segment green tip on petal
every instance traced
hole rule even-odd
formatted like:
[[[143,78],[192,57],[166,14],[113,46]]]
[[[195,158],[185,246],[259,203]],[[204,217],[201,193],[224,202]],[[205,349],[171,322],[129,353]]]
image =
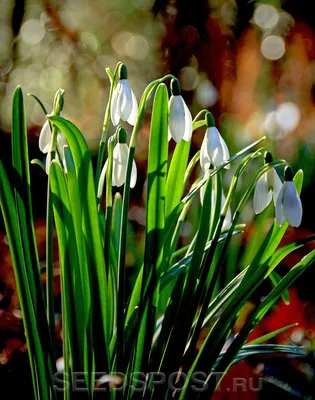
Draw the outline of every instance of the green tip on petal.
[[[205,116],[205,120],[206,122],[207,128],[214,127],[215,127],[215,121],[213,116],[211,112],[207,112]]]
[[[177,96],[181,95],[181,91],[180,84],[178,79],[175,78],[171,80],[171,84],[170,86],[172,95]]]
[[[128,72],[127,68],[125,64],[121,64],[120,68],[119,75],[120,80],[124,79],[128,79]]]
[[[264,159],[266,164],[269,163],[271,163],[273,161],[273,157],[271,153],[272,152],[266,151],[264,155]]]
[[[53,108],[54,115],[59,115],[63,108],[64,104],[64,92],[66,92],[62,89],[58,89],[55,95],[54,101]]]
[[[116,134],[118,141],[118,143],[126,143],[127,139],[127,134],[125,129],[121,126],[120,125],[117,129]]]
[[[291,166],[287,166],[285,169],[284,173],[285,177],[285,180],[288,181],[292,181],[293,179],[293,171]]]

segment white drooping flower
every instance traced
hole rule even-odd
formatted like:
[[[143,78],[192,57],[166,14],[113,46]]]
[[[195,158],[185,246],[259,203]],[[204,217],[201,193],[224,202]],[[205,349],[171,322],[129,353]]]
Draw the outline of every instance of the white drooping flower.
[[[231,207],[229,206],[223,223],[222,228],[223,231],[229,229],[232,223],[232,216]],[[212,209],[215,209],[216,203],[216,193],[214,189],[215,188],[212,188],[211,195],[211,205]],[[203,205],[205,193],[206,184],[204,184],[200,189],[200,200],[202,205]],[[222,189],[221,200],[221,210],[222,212],[226,199],[223,191]],[[212,170],[209,169],[205,171],[204,177],[207,178],[209,177]]]
[[[52,134],[49,122],[47,119],[41,130],[39,138],[39,148],[42,153],[47,154],[45,163],[46,173],[49,174],[49,168],[51,160],[51,154]],[[60,162],[59,155],[64,159],[64,146],[68,144],[65,137],[63,133],[58,132],[56,140],[56,150],[55,159]]]
[[[124,184],[126,179],[127,164],[128,156],[128,145],[125,143],[117,143],[113,151],[112,185],[118,187]],[[136,185],[137,175],[137,170],[136,165],[133,159],[132,167],[130,183],[130,187],[132,188]]]
[[[200,164],[203,170],[205,171],[210,168],[211,165],[218,167],[223,163],[227,161],[230,157],[228,148],[224,140],[218,130],[214,124],[214,120],[212,115],[209,111],[206,115],[207,128],[205,136],[203,140],[200,152]],[[224,168],[230,168],[229,164]]]
[[[266,208],[267,208],[273,198],[274,203],[275,207],[276,205],[277,198],[281,189],[282,185],[281,181],[275,169],[272,167],[260,177],[255,188],[253,202],[253,207],[256,214],[260,213]],[[269,152],[265,152],[265,162],[268,163],[272,162],[272,156]]]
[[[293,173],[291,167],[287,167],[285,171],[285,176],[286,180],[283,184],[277,198],[276,205],[276,220],[278,225],[282,226],[285,220],[293,227],[297,227],[300,226],[303,212],[301,200],[295,185],[293,181]]]
[[[120,78],[114,90],[111,102],[111,119],[114,126],[118,125],[120,120],[127,121],[131,125],[135,125],[137,117],[138,109],[138,104],[135,96],[130,86],[128,79],[128,74],[126,66],[123,64],[120,68],[119,76]]]
[[[172,94],[169,101],[169,128],[168,137],[169,141],[172,138],[177,143],[183,139],[185,141],[190,141],[192,134],[192,117],[190,112],[186,104],[181,95],[180,87],[178,79],[173,79],[171,83],[171,90]]]
[[[127,166],[129,149],[126,140],[126,132],[124,128],[119,127],[117,133],[117,137],[118,141],[113,150],[112,180],[112,186],[121,186],[125,183],[126,177]],[[137,178],[137,170],[136,165],[133,159],[130,181],[130,188],[134,188],[136,184]],[[104,181],[108,163],[107,159],[102,170],[100,180]]]

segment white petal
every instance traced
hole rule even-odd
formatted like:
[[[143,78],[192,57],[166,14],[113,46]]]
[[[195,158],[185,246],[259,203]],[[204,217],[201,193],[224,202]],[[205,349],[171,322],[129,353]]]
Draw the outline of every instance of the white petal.
[[[169,132],[172,137],[176,143],[182,140],[185,132],[185,114],[184,103],[181,96],[174,96],[172,95],[169,101]]]
[[[64,150],[64,146],[67,146],[68,144],[66,139],[63,133],[58,133],[57,138],[57,146],[59,153],[62,158],[63,162],[65,159]]]
[[[123,79],[121,80],[120,81],[121,85],[121,89],[118,96],[118,112],[120,116],[120,117],[123,121],[127,121],[132,111],[133,105],[132,93],[129,82],[127,79]]]
[[[130,183],[130,188],[134,188],[136,184],[137,178],[137,169],[135,161],[133,159],[132,167]]]
[[[126,176],[126,172],[128,153],[128,147],[126,143],[117,143],[114,149],[113,154],[113,178],[112,176],[113,185],[118,186],[120,186],[124,184]]]
[[[187,106],[183,99],[182,100],[184,108],[185,122],[185,128],[183,138],[184,141],[188,141],[191,139],[192,135],[192,117],[190,111]]]
[[[278,196],[277,195],[276,207],[275,211],[277,224],[281,227],[283,224],[285,220],[285,218],[283,210],[283,199],[286,187],[287,182],[284,182],[284,183],[282,186]]]
[[[49,173],[49,169],[51,161],[51,154],[52,153],[48,152],[46,157],[45,164],[45,169],[48,176]]]
[[[114,91],[113,94],[111,102],[111,111],[110,109],[111,115],[111,119],[114,126],[117,126],[119,122],[120,118],[118,111],[118,96],[121,89],[121,85],[120,82],[118,82]]]
[[[224,162],[228,160],[229,156],[229,152],[227,147],[217,128],[213,127],[211,127],[207,129],[207,134],[208,140],[207,145],[208,149],[208,153],[213,165],[215,166],[219,166]]]
[[[202,143],[200,153],[200,164],[203,170],[205,171],[209,169],[211,165],[211,161],[209,155],[208,156],[207,141],[207,135],[205,135],[205,136]]]
[[[102,196],[104,188],[104,185],[106,174],[108,162],[108,159],[107,159],[102,169],[99,180],[98,189],[97,195],[99,199]],[[112,184],[113,186],[113,183]]]
[[[50,127],[49,122],[47,119],[41,130],[39,138],[39,147],[40,151],[44,153],[44,154],[49,152],[51,143],[52,136]]]
[[[227,212],[227,213],[222,226],[222,230],[227,230],[231,227],[232,221],[232,215],[231,208],[229,205]]]
[[[283,203],[283,212],[286,219],[290,225],[294,227],[298,227],[301,223],[302,217],[302,204],[293,181],[288,181],[286,186],[286,190],[284,194]]]
[[[222,230],[228,230],[230,227],[232,223],[232,215],[231,208],[229,205],[222,227]],[[221,202],[221,209],[222,211],[225,204],[226,198],[223,192],[222,191]]]
[[[221,147],[222,145],[223,153],[223,158],[224,162],[230,159],[230,156],[228,148],[225,141],[224,140],[220,134]],[[230,169],[230,164],[229,164],[224,167],[226,169]]]
[[[254,210],[256,214],[260,214],[270,203],[272,198],[272,192],[268,187],[267,177],[267,173],[264,173],[259,179],[256,185],[254,193],[253,206]]]
[[[273,175],[273,194],[274,204],[276,207],[276,201],[282,186],[282,183],[280,179],[278,174],[274,168],[271,168],[268,172]]]
[[[132,90],[131,89],[132,101],[132,110],[128,119],[127,120],[128,123],[133,126],[135,125],[137,119],[138,109],[138,105],[137,100]]]

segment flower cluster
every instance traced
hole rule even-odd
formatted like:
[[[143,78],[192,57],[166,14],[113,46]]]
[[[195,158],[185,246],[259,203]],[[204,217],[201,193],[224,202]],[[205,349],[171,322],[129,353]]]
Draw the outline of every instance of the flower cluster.
[[[110,105],[110,113],[112,124],[118,127],[116,133],[116,144],[113,150],[112,185],[118,187],[124,185],[126,178],[129,150],[126,130],[118,125],[121,120],[127,122],[131,125],[135,125],[138,117],[138,103],[128,80],[128,72],[125,65],[121,64],[118,71],[118,81],[113,83],[115,85]],[[293,180],[293,173],[291,167],[286,167],[285,174],[285,182],[282,184],[275,167],[271,167],[260,177],[255,188],[253,202],[254,212],[258,214],[265,210],[273,200],[275,206],[276,222],[281,227],[285,220],[292,226],[296,227],[300,225],[302,217],[302,204]],[[206,112],[205,119],[206,130],[200,151],[200,166],[205,178],[209,177],[211,169],[219,167],[223,164],[226,169],[230,168],[229,162],[230,157],[229,150],[225,141],[216,127],[213,116],[210,112]],[[169,117],[168,124],[168,140],[172,139],[177,143],[183,140],[188,142],[192,139],[193,124],[191,114],[181,94],[180,82],[174,77],[170,85],[171,94],[168,104]],[[39,148],[46,156],[46,170],[48,174],[52,151],[56,151],[56,158],[60,163],[63,153],[63,148],[67,143],[63,134],[59,132],[53,144],[53,137],[48,120],[46,121],[41,131],[39,139]],[[137,171],[135,162],[133,159],[130,182],[131,189],[136,185]],[[231,210],[229,206],[223,227],[227,230],[232,223]],[[63,100],[63,91],[59,96],[56,103],[60,114]],[[267,165],[273,162],[270,152],[265,152],[265,164]],[[226,199],[222,191],[221,200],[221,209],[224,206]],[[204,188],[200,188],[201,204],[204,200]],[[108,165],[108,159],[103,168],[102,175],[104,176]],[[211,203],[215,206],[215,193],[213,189]]]
[[[255,188],[253,205],[255,213],[258,214],[262,212],[271,202],[273,200],[275,207],[276,220],[278,225],[282,226],[285,220],[293,227],[298,227],[301,223],[303,211],[301,201],[293,180],[293,172],[291,167],[287,166],[285,170],[285,182],[282,184],[280,179],[275,169],[272,167],[260,177]],[[269,152],[265,152],[265,163],[268,164],[273,161],[272,156]]]

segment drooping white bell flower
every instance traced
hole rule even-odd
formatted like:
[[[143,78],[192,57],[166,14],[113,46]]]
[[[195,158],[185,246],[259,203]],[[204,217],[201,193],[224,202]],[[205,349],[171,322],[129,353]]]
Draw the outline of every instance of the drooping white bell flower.
[[[293,181],[293,172],[291,167],[286,167],[285,174],[285,181],[282,186],[276,201],[276,220],[278,225],[282,226],[285,220],[293,227],[297,227],[300,226],[303,212],[301,200]]]
[[[113,155],[112,178],[112,186],[121,186],[125,183],[129,150],[126,141],[126,132],[124,128],[120,127],[117,133],[118,140],[113,150]],[[134,188],[136,184],[137,178],[137,170],[136,165],[133,159],[132,168],[130,182],[130,188]],[[108,160],[107,160],[102,170],[101,175],[104,180],[108,163]]]
[[[171,92],[172,94],[169,101],[169,116],[168,139],[173,138],[176,143],[180,142],[181,140],[188,141],[191,139],[192,133],[192,117],[190,112],[186,104],[181,95],[180,85],[178,79],[172,79],[171,84]]]
[[[51,160],[51,153],[50,153],[52,141],[52,134],[49,122],[47,119],[41,130],[39,138],[39,148],[42,153],[47,154],[45,163],[46,169],[46,173],[49,174],[49,168]],[[58,132],[57,136],[56,143],[57,150],[55,155],[55,159],[60,162],[59,154],[64,159],[64,145],[68,145],[66,139],[63,133]]]
[[[206,113],[206,118],[207,128],[206,133],[202,143],[200,154],[200,163],[203,170],[205,171],[209,168],[211,164],[216,167],[227,161],[230,157],[228,148],[224,140],[215,126],[214,118],[210,112]],[[230,165],[228,164],[225,168],[229,169]]]
[[[262,175],[259,179],[255,188],[253,202],[253,207],[256,214],[260,213],[266,208],[267,208],[273,198],[274,203],[275,207],[276,205],[277,198],[281,189],[282,185],[281,181],[275,169],[271,168]],[[272,162],[273,158],[270,152],[265,152],[265,162],[268,163]]]
[[[231,207],[229,206],[223,223],[222,228],[223,231],[229,229],[232,223],[232,216]],[[216,204],[216,193],[214,189],[214,187],[211,192],[211,199],[212,209],[214,209]],[[203,205],[205,193],[206,184],[204,184],[200,189],[200,200],[202,205]],[[223,191],[222,189],[221,200],[221,210],[222,212],[226,199]],[[209,169],[205,171],[204,177],[207,178],[209,177],[212,171],[213,170]]]
[[[46,120],[41,130],[39,137],[39,148],[41,152],[45,154],[49,152],[51,144],[51,140],[52,136],[50,125],[48,120]]]
[[[120,68],[119,75],[119,79],[113,93],[111,104],[111,119],[114,126],[118,125],[120,120],[127,121],[131,125],[135,125],[137,117],[138,109],[138,104],[135,96],[130,86],[128,79],[128,72],[126,67],[123,63]]]
[[[125,143],[117,143],[114,148],[113,155],[113,166],[112,185],[118,187],[124,184],[126,179],[126,175],[128,155],[128,145]],[[131,189],[135,186],[137,178],[137,170],[136,165],[133,159],[130,183]]]

